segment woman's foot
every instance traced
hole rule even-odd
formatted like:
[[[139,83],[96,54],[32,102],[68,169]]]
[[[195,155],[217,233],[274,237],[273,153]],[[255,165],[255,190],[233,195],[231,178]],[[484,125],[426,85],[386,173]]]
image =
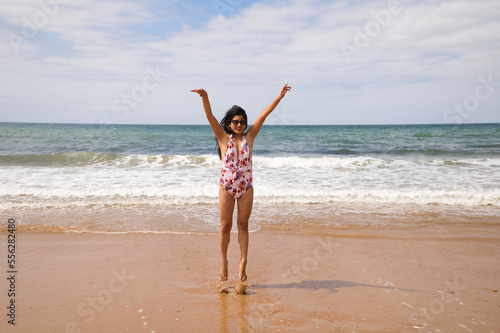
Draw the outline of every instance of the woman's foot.
[[[229,293],[229,291],[228,287],[224,285],[222,281],[220,281],[218,285],[218,289],[216,290],[220,293],[224,293],[225,294]]]
[[[247,294],[247,291],[248,287],[247,283],[243,282],[240,281],[234,288],[235,292],[239,295],[243,295]]]
[[[220,277],[221,277],[221,281],[227,281],[228,279],[228,261],[227,259],[222,261]]]
[[[245,282],[247,279],[246,270],[246,266],[247,264],[246,259],[241,259],[240,263],[239,264],[239,275],[240,281]]]

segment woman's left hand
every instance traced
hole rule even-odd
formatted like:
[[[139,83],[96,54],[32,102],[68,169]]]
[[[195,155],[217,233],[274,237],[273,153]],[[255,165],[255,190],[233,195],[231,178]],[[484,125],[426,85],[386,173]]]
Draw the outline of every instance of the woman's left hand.
[[[291,88],[287,83],[282,89],[280,94],[280,98],[281,98],[285,97],[286,93],[291,90]]]

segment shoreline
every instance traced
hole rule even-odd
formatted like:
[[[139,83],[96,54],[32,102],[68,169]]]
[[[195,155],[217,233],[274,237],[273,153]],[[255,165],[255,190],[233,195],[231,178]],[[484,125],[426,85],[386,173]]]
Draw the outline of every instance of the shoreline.
[[[219,268],[218,235],[54,233],[20,232],[16,233],[19,278],[18,285],[16,330],[43,332],[127,332],[204,331],[307,332],[313,329],[324,331],[359,332],[400,331],[491,332],[500,330],[500,301],[498,296],[500,269],[497,264],[500,257],[500,226],[486,225],[479,227],[420,227],[411,231],[389,228],[352,230],[327,235],[314,232],[273,231],[265,227],[250,235],[248,274],[249,294],[237,296],[231,287],[229,294],[217,294]],[[236,235],[232,235],[229,251],[229,287],[236,285],[239,250]],[[0,330],[13,331],[5,317],[0,324]],[[0,246],[6,249],[7,233],[2,232]],[[2,291],[1,304],[7,304],[7,295]],[[3,291],[7,287],[5,279],[1,285]]]
[[[251,232],[262,230],[312,232],[328,234],[345,233],[351,230],[355,232],[366,229],[377,230],[381,229],[408,230],[423,228],[481,228],[491,226],[500,226],[500,206],[468,206],[401,204],[382,203],[378,204],[334,202],[326,204],[322,203],[302,204],[266,204],[258,203],[254,205],[249,227]],[[148,205],[78,207],[67,208],[5,210],[5,217],[16,219],[18,230],[23,232],[130,233],[218,234],[220,225],[218,204],[196,205],[168,205],[164,206]],[[5,232],[8,228],[1,224],[0,232]]]

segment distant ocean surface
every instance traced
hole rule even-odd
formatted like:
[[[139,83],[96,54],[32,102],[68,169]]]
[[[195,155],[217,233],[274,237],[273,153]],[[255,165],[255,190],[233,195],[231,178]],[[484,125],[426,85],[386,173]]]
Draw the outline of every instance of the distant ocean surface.
[[[278,209],[279,205],[317,205],[341,207],[355,205],[397,205],[491,207],[496,213],[500,207],[500,124],[462,124],[458,125],[291,126],[264,126],[258,136],[253,149],[255,204]],[[209,126],[159,125],[101,125],[0,123],[0,211],[15,212],[58,210],[72,208],[84,212],[100,208],[113,209],[164,209],[169,206],[170,211],[197,206],[218,213],[218,180],[220,172],[220,161],[215,151],[214,136]],[[210,223],[218,225],[218,216],[214,216]],[[158,225],[153,230],[164,230]]]

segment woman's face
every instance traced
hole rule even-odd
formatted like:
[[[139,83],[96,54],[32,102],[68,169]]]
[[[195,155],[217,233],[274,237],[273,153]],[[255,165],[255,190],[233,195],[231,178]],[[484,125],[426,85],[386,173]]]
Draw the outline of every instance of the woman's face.
[[[231,121],[230,125],[231,129],[234,133],[238,135],[243,134],[243,133],[247,126],[246,122],[243,115],[236,115]]]

